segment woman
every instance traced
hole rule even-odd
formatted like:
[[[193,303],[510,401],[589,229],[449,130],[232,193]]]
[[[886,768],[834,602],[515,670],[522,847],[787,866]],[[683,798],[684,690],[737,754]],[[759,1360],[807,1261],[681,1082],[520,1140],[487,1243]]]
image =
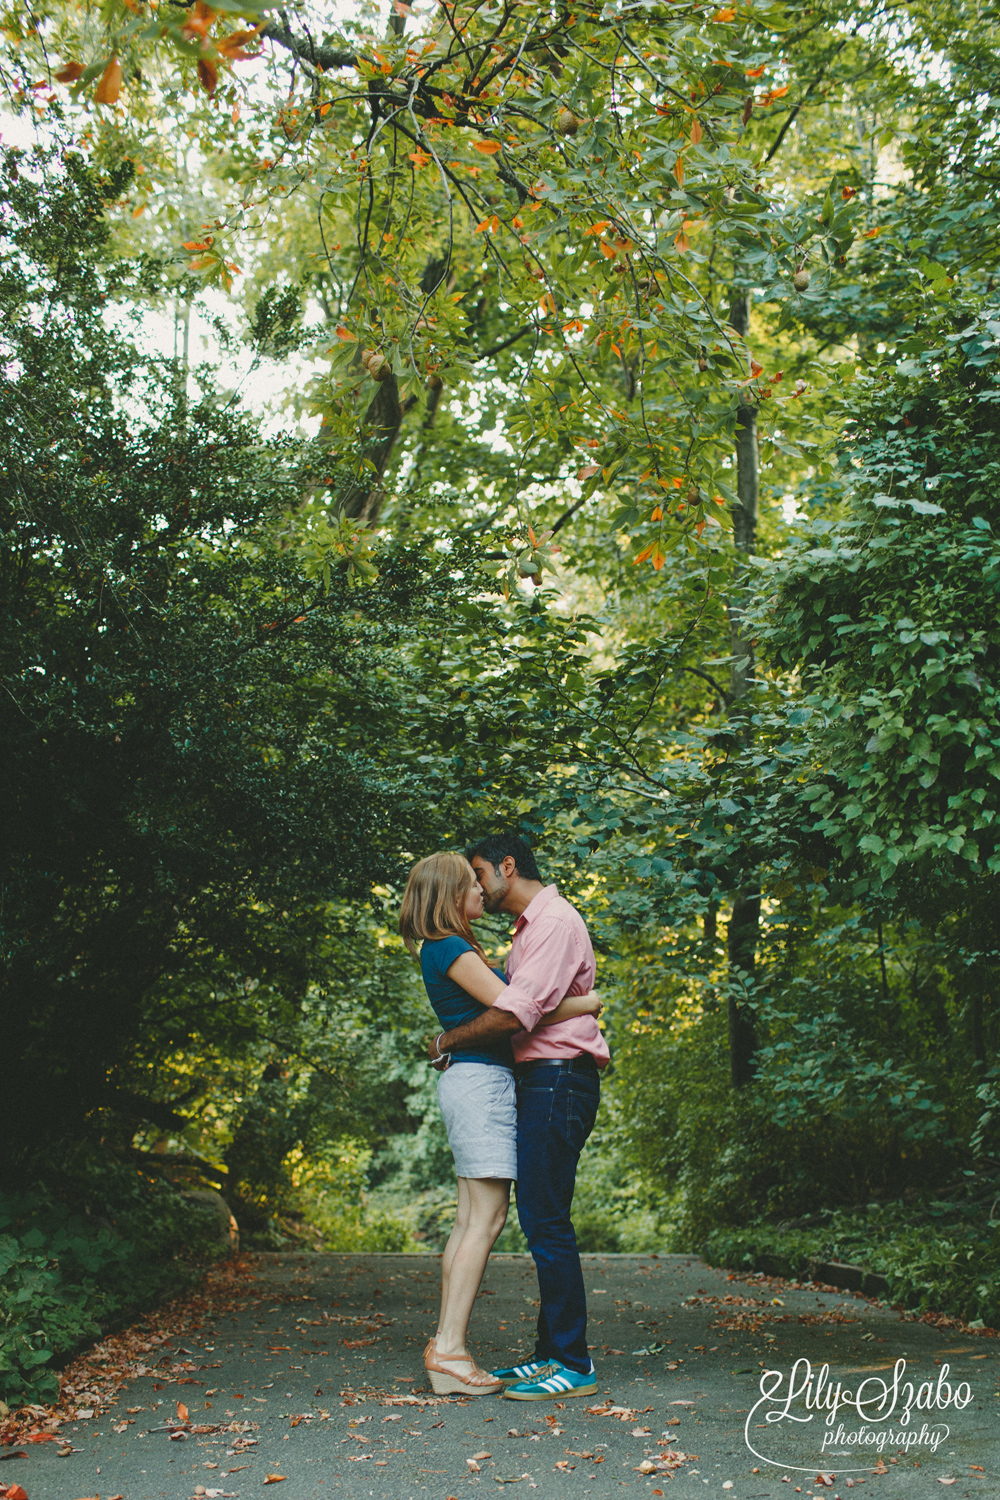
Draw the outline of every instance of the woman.
[[[443,1256],[441,1310],[438,1328],[425,1349],[425,1364],[435,1393],[488,1394],[502,1389],[502,1383],[478,1367],[465,1347],[469,1320],[488,1257],[506,1219],[511,1182],[516,1180],[516,1111],[512,1053],[509,1041],[456,1053],[438,1081],[438,1096],[459,1178],[456,1221]],[[469,924],[483,915],[483,898],[474,871],[462,854],[441,851],[422,860],[411,871],[400,912],[399,928],[412,954],[419,954],[426,989],[443,1031],[459,1026],[495,1003],[507,984],[502,972],[490,968]],[[602,1003],[595,994],[565,998],[542,1024],[551,1024],[579,1014],[599,1014]]]

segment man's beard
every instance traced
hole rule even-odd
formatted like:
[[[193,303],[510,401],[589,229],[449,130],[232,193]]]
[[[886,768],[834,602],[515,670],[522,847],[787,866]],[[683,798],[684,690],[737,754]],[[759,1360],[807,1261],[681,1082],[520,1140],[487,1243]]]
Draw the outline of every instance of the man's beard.
[[[498,890],[494,890],[489,892],[483,891],[483,899],[484,909],[487,913],[494,914],[498,913],[502,909],[502,905],[507,893],[507,887],[503,887]]]

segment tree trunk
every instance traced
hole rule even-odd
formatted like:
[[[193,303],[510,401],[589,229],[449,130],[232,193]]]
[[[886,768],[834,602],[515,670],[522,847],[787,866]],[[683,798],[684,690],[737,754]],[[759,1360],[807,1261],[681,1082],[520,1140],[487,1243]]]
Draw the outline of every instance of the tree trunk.
[[[365,456],[373,461],[377,474],[371,475],[369,470],[348,486],[338,498],[343,514],[364,524],[375,524],[385,496],[381,480],[388,466],[405,414],[399,398],[398,380],[393,373],[388,378],[381,382],[365,414],[364,423],[366,430],[375,429],[374,439]]]
[[[761,900],[759,893],[740,891],[735,897],[727,933],[727,953],[729,968],[730,990],[728,1004],[728,1017],[731,1081],[734,1088],[739,1088],[751,1081],[755,1074],[756,1037],[750,1000],[739,1001],[736,997],[737,988],[751,994],[756,971],[756,951],[758,936]]]
[[[737,565],[749,558],[755,546],[759,514],[759,476],[756,407],[748,393],[743,393],[736,436],[737,502],[732,509],[734,547],[737,553]],[[736,660],[731,666],[730,698],[734,704],[746,694],[753,675],[753,646],[743,633],[742,608],[745,590],[741,587],[734,595],[728,610],[731,634],[731,648]],[[730,316],[731,325],[745,341],[749,337],[750,294],[745,293],[734,300]]]
[[[734,1088],[740,1088],[754,1078],[756,1039],[750,999],[738,1000],[735,995],[751,990],[755,974],[761,900],[757,889],[741,889],[735,897],[727,935],[730,994],[728,1006],[731,1081]],[[732,510],[736,564],[739,569],[754,551],[759,513],[759,477],[756,408],[749,394],[740,404],[739,424],[736,431],[737,501]],[[754,668],[753,646],[744,631],[743,608],[747,590],[742,580],[733,593],[728,610],[733,660],[730,671],[730,708],[734,710],[751,686]],[[730,324],[745,342],[749,338],[750,294],[745,292],[734,298],[730,316]]]

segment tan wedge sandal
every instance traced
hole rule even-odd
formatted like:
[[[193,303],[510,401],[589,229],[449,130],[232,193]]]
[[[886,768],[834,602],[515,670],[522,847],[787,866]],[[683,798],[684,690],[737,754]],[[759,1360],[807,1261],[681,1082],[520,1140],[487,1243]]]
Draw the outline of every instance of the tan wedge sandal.
[[[475,1395],[500,1393],[504,1383],[478,1367],[470,1356],[461,1356],[442,1358],[437,1352],[433,1337],[428,1343],[424,1356],[424,1366],[429,1376],[433,1392],[438,1395],[457,1394]],[[469,1374],[460,1374],[450,1366],[469,1366]]]

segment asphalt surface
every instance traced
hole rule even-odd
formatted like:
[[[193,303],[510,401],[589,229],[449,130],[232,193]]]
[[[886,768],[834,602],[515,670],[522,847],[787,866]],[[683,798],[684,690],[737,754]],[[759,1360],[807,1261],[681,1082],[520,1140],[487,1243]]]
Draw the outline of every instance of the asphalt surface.
[[[814,1496],[886,1500],[1000,1496],[1000,1341],[917,1323],[857,1296],[752,1277],[733,1279],[690,1256],[585,1256],[598,1396],[527,1404],[497,1397],[433,1398],[423,1373],[421,1352],[437,1316],[439,1260],[427,1255],[266,1255],[254,1257],[254,1296],[241,1316],[221,1319],[157,1352],[151,1372],[122,1391],[111,1413],[65,1425],[60,1433],[76,1451],[60,1457],[55,1444],[39,1444],[18,1464],[1,1465],[0,1482],[19,1483],[33,1500],[216,1500],[262,1496],[270,1474],[274,1500],[478,1500],[509,1485],[526,1498],[670,1495],[671,1500],[786,1500]],[[530,1258],[498,1255],[490,1264],[476,1310],[470,1343],[485,1366],[512,1362],[532,1351],[537,1287]],[[843,1406],[831,1426],[799,1399],[775,1422],[794,1363],[805,1359],[854,1391],[862,1380],[890,1382],[899,1359],[924,1409],[865,1422]],[[774,1401],[754,1410],[764,1369],[778,1371],[783,1384]],[[859,1432],[884,1444],[859,1447]]]

